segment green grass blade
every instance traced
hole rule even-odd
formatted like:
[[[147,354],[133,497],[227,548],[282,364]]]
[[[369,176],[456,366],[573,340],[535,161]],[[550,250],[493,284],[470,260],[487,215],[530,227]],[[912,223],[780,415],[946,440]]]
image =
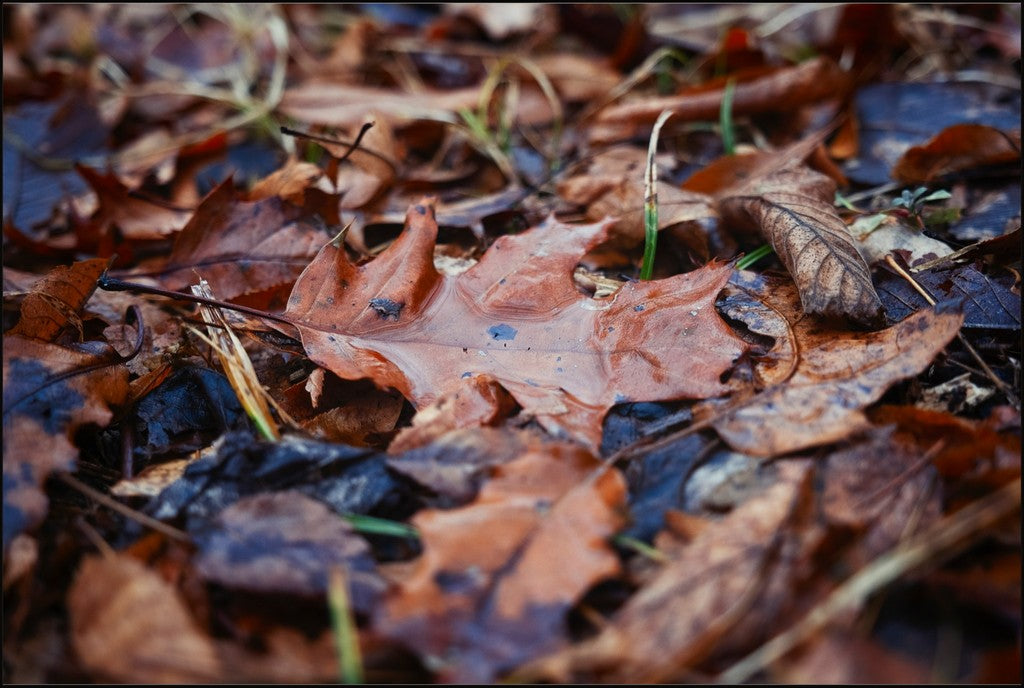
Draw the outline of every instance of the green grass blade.
[[[405,523],[359,514],[346,514],[342,517],[358,532],[363,533],[415,539],[419,539],[419,533],[415,528]]]
[[[736,264],[736,269],[747,269],[763,258],[773,252],[772,246],[768,244],[764,244],[739,260]]]
[[[645,244],[640,276],[641,281],[651,279],[656,250],[658,226],[657,185],[657,170],[655,159],[658,138],[663,125],[674,112],[667,110],[661,113],[652,130],[649,146],[645,174],[644,224],[645,232]]]
[[[736,85],[735,79],[729,79],[726,85],[721,103],[720,112],[720,124],[723,147],[726,155],[733,155],[735,152],[735,138],[733,118],[732,114],[734,93]]]

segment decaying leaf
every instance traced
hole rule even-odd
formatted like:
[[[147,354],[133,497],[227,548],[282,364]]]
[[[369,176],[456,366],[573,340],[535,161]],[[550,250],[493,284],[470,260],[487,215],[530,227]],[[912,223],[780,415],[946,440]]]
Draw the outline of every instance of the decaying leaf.
[[[99,258],[80,262],[67,267],[58,267],[49,272],[43,279],[33,285],[30,293],[26,295],[21,307],[21,317],[16,325],[7,333],[52,342],[56,341],[58,335],[70,325],[75,327],[81,335],[81,323],[78,313],[96,288],[96,283],[107,262]]]
[[[303,220],[301,210],[275,197],[255,202],[243,201],[229,178],[204,198],[187,224],[177,236],[170,255],[164,264],[154,269],[137,271],[133,274],[150,276],[159,280],[166,289],[179,290],[195,281],[195,271],[199,270],[220,298],[229,300],[238,296],[293,282],[322,244],[330,237]]]
[[[779,463],[777,483],[742,504],[720,521],[708,525],[621,608],[596,637],[532,663],[519,677],[564,682],[598,679],[618,683],[643,683],[664,681],[707,657],[740,620],[754,614],[766,622],[763,596],[773,568],[793,565],[775,558],[789,520],[802,501],[806,500],[811,467],[807,461]],[[752,624],[742,624],[747,631]]]
[[[742,226],[758,228],[771,244],[797,284],[804,309],[808,313],[846,317],[865,325],[878,324],[882,314],[882,307],[871,280],[870,272],[833,205],[835,183],[830,179],[805,167],[784,169],[723,192],[719,197],[719,208],[725,220]]]
[[[6,335],[3,342],[3,542],[5,548],[16,535],[36,526],[46,514],[47,500],[41,488],[44,482],[53,471],[69,471],[74,467],[79,451],[71,442],[76,430],[86,424],[106,425],[112,418],[110,407],[124,402],[128,392],[127,371],[122,365],[109,365],[81,374],[62,378],[63,374],[86,368],[113,359],[113,352],[100,350],[99,355],[85,345],[73,349],[15,335]]]
[[[1020,131],[1006,132],[999,129],[981,124],[958,124],[946,128],[925,144],[908,149],[894,166],[891,173],[892,177],[905,184],[932,184],[948,176],[980,168],[1012,164],[1020,160]]]
[[[594,583],[619,571],[618,560],[606,541],[623,523],[618,510],[625,501],[625,486],[620,474],[610,470],[593,479],[598,462],[582,448],[562,444],[528,452],[518,459],[498,467],[472,504],[458,509],[420,511],[412,520],[421,534],[424,552],[409,576],[386,598],[374,618],[375,629],[414,648],[427,663],[438,668],[444,681],[486,683],[527,659],[557,647],[565,637],[565,614]]]
[[[189,210],[169,207],[132,194],[113,173],[102,174],[85,166],[78,166],[77,170],[97,194],[99,207],[95,215],[90,220],[101,234],[105,234],[115,227],[126,240],[155,240],[164,238],[180,230],[186,225],[190,214]]]
[[[338,515],[316,500],[294,491],[282,491],[243,498],[220,512],[208,526],[196,531],[194,537],[200,551],[196,563],[199,574],[206,579],[231,588],[260,592],[311,596],[326,595],[330,567],[339,565],[346,569],[353,606],[361,612],[369,611],[383,589],[383,581],[375,572],[367,543]]]
[[[758,276],[750,279],[749,288],[774,304],[787,304],[800,357],[795,370],[789,378],[748,399],[740,401],[731,411],[722,411],[713,422],[715,429],[734,449],[758,456],[774,456],[842,439],[867,424],[862,409],[879,398],[895,382],[914,375],[923,370],[958,332],[963,320],[960,314],[927,310],[919,312],[892,327],[876,332],[852,332],[836,330],[808,318],[798,319],[797,297],[792,286],[782,279]]]
[[[84,560],[68,593],[67,606],[70,619],[72,644],[79,659],[88,670],[113,681],[132,684],[179,683],[207,683],[222,680],[221,669],[213,640],[199,628],[178,592],[155,571],[125,554],[108,557],[89,557]]]
[[[707,397],[726,391],[719,378],[746,347],[717,316],[712,305],[731,270],[720,263],[662,280],[625,284],[617,294],[601,301],[583,296],[573,284],[572,271],[580,256],[606,237],[610,222],[569,227],[551,218],[529,232],[500,238],[474,267],[456,277],[441,276],[432,265],[437,226],[430,201],[411,207],[404,233],[370,264],[356,267],[339,248],[327,244],[297,281],[286,312],[300,332],[309,358],[344,379],[372,378],[379,386],[392,386],[421,408],[458,389],[464,379],[486,373],[508,390],[526,412],[534,415],[545,427],[599,447],[601,422],[608,408],[623,401]]]

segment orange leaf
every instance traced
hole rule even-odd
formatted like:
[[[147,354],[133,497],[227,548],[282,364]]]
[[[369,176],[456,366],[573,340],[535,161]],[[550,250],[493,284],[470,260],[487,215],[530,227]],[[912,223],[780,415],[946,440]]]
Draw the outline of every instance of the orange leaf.
[[[100,258],[75,263],[71,266],[54,268],[41,280],[33,285],[31,292],[25,298],[21,307],[21,317],[16,325],[8,333],[50,342],[54,342],[62,331],[70,324],[82,329],[78,314],[96,288],[96,283],[108,262]]]
[[[908,149],[893,168],[891,176],[901,182],[909,184],[928,184],[936,182],[948,176],[979,168],[1017,163],[1020,159],[1020,132],[1005,132],[993,127],[977,124],[958,124],[946,128],[925,144]]]
[[[587,452],[575,446],[554,444],[528,453],[496,469],[496,476],[483,486],[475,502],[459,509],[422,511],[412,519],[422,538],[424,552],[409,577],[387,598],[375,617],[376,630],[402,641],[433,662],[443,662],[442,681],[490,683],[500,673],[563,642],[566,613],[594,583],[619,572],[618,558],[604,541],[624,524],[619,510],[625,502],[625,483],[620,474],[609,470],[595,480],[588,478],[599,463]]]

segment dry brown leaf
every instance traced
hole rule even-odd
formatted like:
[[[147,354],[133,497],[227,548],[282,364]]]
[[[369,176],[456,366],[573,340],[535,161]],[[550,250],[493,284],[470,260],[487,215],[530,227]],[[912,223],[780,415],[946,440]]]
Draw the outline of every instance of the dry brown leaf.
[[[828,57],[818,57],[794,66],[783,67],[766,73],[758,68],[747,75],[740,73],[734,76],[737,80],[733,98],[733,113],[737,115],[780,110],[789,112],[803,105],[842,95],[849,83],[844,72]],[[649,130],[661,112],[668,110],[674,113],[673,121],[717,120],[726,86],[726,79],[718,79],[671,96],[650,97],[605,108],[597,117],[589,133],[590,141],[607,142],[627,139]]]
[[[99,208],[91,221],[102,234],[108,233],[115,226],[124,238],[130,240],[156,240],[163,239],[182,229],[189,219],[191,211],[153,202],[132,194],[113,173],[102,174],[85,166],[78,166],[77,170],[98,195]]]
[[[532,663],[518,678],[564,682],[598,679],[615,683],[661,682],[704,659],[738,622],[744,632],[765,633],[764,625],[747,623],[755,616],[766,625],[774,619],[762,617],[767,608],[757,606],[772,571],[771,559],[794,512],[807,498],[811,466],[807,461],[778,463],[778,482],[745,502],[721,520],[702,527],[689,545],[681,548],[677,557],[662,566],[653,579],[630,598],[596,637]]]
[[[185,683],[209,683],[224,680],[213,640],[198,627],[177,590],[154,572],[129,556],[117,555],[109,557],[87,557],[82,563],[68,593],[67,606],[70,620],[72,644],[83,666],[96,678],[130,684]]]
[[[194,282],[196,269],[209,282],[213,291],[225,300],[291,283],[299,275],[329,236],[301,219],[303,211],[275,197],[250,203],[241,199],[230,178],[206,195],[178,237],[165,264],[153,270],[137,270],[132,274],[149,276],[159,280],[166,289],[179,290]]]
[[[904,184],[930,184],[941,180],[945,177],[984,167],[1013,164],[1020,161],[1020,131],[1005,132],[993,127],[977,124],[957,124],[943,130],[925,144],[908,149],[894,166],[890,176]]]
[[[98,258],[75,263],[71,266],[54,268],[44,278],[33,284],[31,291],[25,297],[21,307],[21,317],[18,322],[7,334],[24,336],[53,343],[69,325],[76,327],[80,339],[82,327],[78,314],[95,289],[97,281],[108,261]]]
[[[726,391],[720,377],[746,347],[714,312],[713,303],[731,270],[719,263],[667,279],[626,284],[613,296],[599,301],[582,295],[573,282],[572,271],[581,256],[606,237],[609,223],[569,226],[550,219],[527,233],[500,237],[475,266],[454,278],[439,274],[432,263],[437,227],[432,204],[427,200],[410,209],[404,233],[371,263],[357,267],[337,248],[328,244],[296,282],[286,313],[300,332],[308,356],[343,379],[371,378],[382,387],[394,387],[420,409],[457,390],[467,378],[486,373],[512,394],[521,407],[552,432],[563,433],[597,447],[601,437],[601,420],[612,405],[627,400],[653,400],[706,397]]]
[[[730,410],[718,410],[712,425],[735,450],[758,456],[774,456],[840,440],[868,424],[862,409],[878,399],[894,382],[919,374],[957,333],[963,320],[961,314],[921,311],[889,328],[876,332],[854,332],[832,329],[810,318],[800,318],[797,295],[792,285],[783,279],[743,272],[735,282],[774,306],[781,307],[790,319],[799,352],[799,359],[793,375],[753,397],[739,402]]]
[[[3,500],[4,504],[3,539],[5,549],[16,535],[37,525],[46,514],[48,501],[41,488],[48,476],[55,471],[71,471],[74,467],[79,451],[71,442],[77,429],[87,424],[108,425],[113,415],[110,406],[124,403],[128,393],[127,370],[120,364],[108,365],[95,370],[61,379],[61,375],[117,358],[110,349],[89,344],[71,348],[13,335],[5,335],[3,342]]]
[[[865,325],[876,325],[882,320],[883,308],[871,280],[870,270],[858,251],[853,239],[832,205],[836,187],[832,180],[805,167],[784,169],[723,192],[718,198],[719,211],[725,221],[748,228],[756,227],[771,244],[797,284],[804,309],[807,313],[846,317]]]
[[[596,155],[584,171],[558,182],[557,191],[560,197],[569,202],[584,206],[587,219],[595,222],[609,216],[617,219],[611,235],[620,238],[625,245],[634,246],[644,240],[644,175],[647,151],[638,147],[616,147]],[[657,187],[659,215],[658,230],[685,222],[704,220],[717,215],[708,196],[676,187],[666,182],[658,182]]]
[[[421,511],[412,519],[422,538],[424,551],[414,571],[386,599],[375,615],[374,629],[410,646],[431,666],[438,668],[441,681],[490,683],[499,674],[564,642],[566,613],[594,583],[619,572],[619,561],[605,540],[624,524],[620,510],[625,500],[625,483],[620,474],[610,470],[593,479],[598,462],[580,447],[553,444],[496,468],[496,475],[484,485],[474,503],[458,509]]]

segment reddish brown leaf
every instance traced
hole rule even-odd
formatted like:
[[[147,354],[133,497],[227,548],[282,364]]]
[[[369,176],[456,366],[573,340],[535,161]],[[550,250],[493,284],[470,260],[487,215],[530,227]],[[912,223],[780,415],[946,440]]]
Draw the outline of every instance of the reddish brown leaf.
[[[7,334],[24,336],[49,342],[56,341],[61,332],[72,326],[78,330],[79,338],[81,334],[81,323],[78,314],[95,289],[97,280],[105,268],[107,261],[100,259],[92,259],[64,267],[58,267],[49,272],[43,279],[33,284],[31,292],[25,297],[21,307],[21,319]]]
[[[871,280],[870,272],[845,225],[834,209],[833,202],[836,186],[832,180],[805,167],[781,170],[730,189],[719,196],[719,208],[724,220],[745,227],[756,227],[771,244],[797,284],[804,309],[808,313],[846,317],[865,325],[878,324],[882,315],[882,306]]]
[[[799,358],[795,371],[790,377],[717,417],[713,426],[734,449],[758,456],[774,456],[842,439],[868,423],[861,410],[878,399],[892,384],[922,371],[958,332],[963,319],[959,314],[922,311],[887,329],[876,332],[851,332],[832,329],[808,318],[800,319],[795,289],[783,280],[758,276],[750,278],[749,287],[774,305],[784,304],[798,346]]]
[[[946,176],[984,167],[1012,164],[1020,160],[1020,131],[1005,132],[996,128],[979,124],[956,124],[945,129],[923,145],[913,147],[906,151],[892,169],[891,176],[901,182],[908,184],[928,184],[938,182]]]
[[[761,69],[752,70],[750,75],[738,74],[733,100],[733,111],[736,115],[779,110],[791,111],[806,104],[841,95],[847,87],[847,77],[831,59],[819,57],[797,65],[780,68],[766,73]],[[673,111],[675,121],[714,120],[718,118],[727,79],[719,79],[672,96],[651,97],[606,108],[597,117],[590,134],[591,140],[602,141],[619,140],[630,137],[650,128],[663,110]]]
[[[440,664],[442,681],[489,683],[502,672],[563,642],[566,613],[594,583],[619,571],[618,559],[605,541],[624,523],[619,510],[625,501],[625,484],[619,473],[610,470],[594,480],[592,475],[599,462],[582,449],[568,445],[550,445],[543,451],[532,451],[496,470],[496,476],[483,486],[475,503],[458,509],[421,511],[412,521],[421,533],[424,551],[415,568],[378,610],[374,627],[414,648],[430,665]]]
[[[111,365],[83,374],[60,379],[60,375],[111,359],[113,352],[95,353],[96,347],[69,348],[8,334],[3,341],[3,500],[4,504],[3,539],[5,549],[14,536],[37,525],[46,514],[47,500],[41,489],[47,477],[54,471],[71,471],[79,452],[72,442],[75,431],[89,422],[104,427],[113,416],[108,406],[122,403],[128,394],[127,371],[122,365]]]
[[[106,234],[112,227],[116,227],[125,239],[138,241],[162,239],[182,229],[189,219],[190,211],[156,203],[130,193],[128,188],[112,173],[102,174],[92,169],[79,165],[77,169],[97,194],[99,208],[91,220],[102,234]]]
[[[661,682],[708,656],[726,633],[742,620],[741,632],[762,634],[774,619],[763,616],[769,608],[757,605],[772,567],[771,556],[779,545],[780,534],[799,505],[806,500],[811,465],[803,462],[780,462],[778,482],[745,502],[721,520],[704,526],[689,545],[682,548],[677,557],[663,565],[652,580],[627,601],[598,636],[540,660],[527,669],[526,676],[558,682],[580,681],[580,677],[618,683]],[[787,577],[786,594],[791,596],[793,581]],[[788,568],[791,562],[773,565]],[[749,623],[755,615],[759,623]]]
[[[612,297],[601,300],[584,297],[573,284],[572,271],[580,256],[606,236],[610,223],[568,227],[551,218],[527,233],[500,238],[474,267],[456,277],[441,276],[432,265],[437,226],[432,205],[427,201],[410,209],[405,233],[371,263],[357,268],[338,247],[327,245],[297,281],[287,311],[299,330],[308,355],[319,364],[345,379],[372,378],[378,385],[394,387],[420,408],[458,389],[463,379],[486,373],[508,390],[523,409],[552,431],[565,433],[598,447],[602,420],[609,407],[624,400],[653,400],[706,397],[726,391],[719,378],[746,347],[716,315],[712,302],[730,274],[729,267],[714,264],[693,272],[661,280],[627,284]]]
[[[68,593],[67,604],[70,619],[72,644],[79,659],[87,670],[97,677],[128,684],[174,683],[206,683],[221,680],[220,667],[213,640],[199,629],[178,592],[157,573],[129,556],[119,555],[108,557],[89,557],[84,560]]]
[[[309,260],[329,237],[301,219],[302,210],[276,198],[253,202],[241,200],[229,178],[204,198],[187,224],[176,239],[171,253],[164,265],[156,270],[136,273],[155,277],[168,289],[177,290],[195,282],[196,270],[210,283],[212,289],[220,298],[229,300],[238,296],[293,282],[306,266]]]

